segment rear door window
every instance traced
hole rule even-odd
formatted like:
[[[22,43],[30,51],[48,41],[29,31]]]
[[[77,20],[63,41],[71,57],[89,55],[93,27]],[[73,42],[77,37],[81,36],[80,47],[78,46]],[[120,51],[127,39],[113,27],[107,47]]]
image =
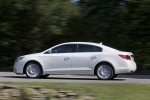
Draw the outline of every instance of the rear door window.
[[[84,44],[78,44],[77,48],[77,52],[101,52],[102,50],[102,48],[92,45]]]
[[[94,52],[94,46],[90,45],[82,44],[78,44],[77,51],[78,52]]]

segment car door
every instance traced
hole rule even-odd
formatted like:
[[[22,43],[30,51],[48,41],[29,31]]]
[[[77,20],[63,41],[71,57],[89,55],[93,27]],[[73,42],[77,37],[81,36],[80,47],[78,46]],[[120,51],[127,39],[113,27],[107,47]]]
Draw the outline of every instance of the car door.
[[[93,74],[94,67],[97,62],[97,61],[99,58],[101,54],[102,49],[100,47],[92,46],[94,45],[82,44],[78,44],[76,53],[73,54],[72,65],[72,70],[73,74]]]
[[[75,52],[76,46],[75,44],[66,44],[62,45],[55,47],[51,49],[51,53],[49,54],[45,54],[45,72],[49,74],[70,74],[71,72],[71,65],[73,52]]]

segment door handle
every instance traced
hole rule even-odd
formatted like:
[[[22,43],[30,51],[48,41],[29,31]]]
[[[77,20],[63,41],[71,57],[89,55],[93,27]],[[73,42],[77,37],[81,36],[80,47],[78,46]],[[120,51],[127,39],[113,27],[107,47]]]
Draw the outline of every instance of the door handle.
[[[67,57],[63,59],[65,60],[63,61],[69,60],[71,58]]]
[[[96,59],[97,57],[96,56],[92,56],[91,59]]]

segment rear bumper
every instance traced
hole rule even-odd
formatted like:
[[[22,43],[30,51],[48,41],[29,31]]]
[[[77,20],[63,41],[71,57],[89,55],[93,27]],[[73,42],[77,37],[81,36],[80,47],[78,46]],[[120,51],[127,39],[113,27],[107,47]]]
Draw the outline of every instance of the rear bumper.
[[[115,74],[129,73],[132,73],[136,71],[137,67],[135,62],[133,61],[126,61],[126,64],[123,64],[126,66],[118,67],[119,68],[115,70]]]

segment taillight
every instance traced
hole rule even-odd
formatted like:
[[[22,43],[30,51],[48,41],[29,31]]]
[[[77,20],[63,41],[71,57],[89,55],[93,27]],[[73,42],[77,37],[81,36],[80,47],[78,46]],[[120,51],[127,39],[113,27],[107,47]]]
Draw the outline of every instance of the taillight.
[[[123,55],[119,54],[120,57],[127,60],[131,60],[131,57],[128,55]]]

